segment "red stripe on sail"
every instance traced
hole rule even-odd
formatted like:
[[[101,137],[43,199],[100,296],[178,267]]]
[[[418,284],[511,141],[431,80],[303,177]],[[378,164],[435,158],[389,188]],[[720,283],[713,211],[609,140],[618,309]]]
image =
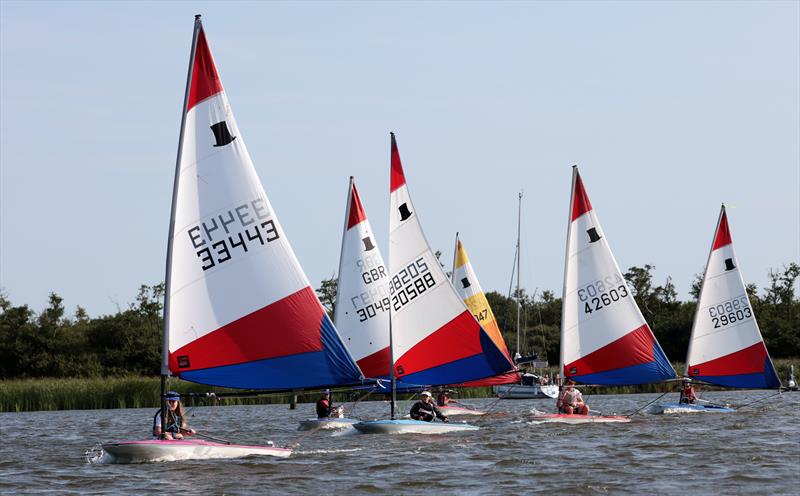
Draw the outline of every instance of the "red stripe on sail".
[[[764,343],[761,341],[751,346],[735,352],[709,361],[694,365],[690,365],[688,368],[690,376],[721,376],[745,374],[760,373],[764,372],[764,364],[768,354]]]
[[[366,220],[366,216],[354,183],[353,182],[351,193],[351,203],[349,211],[348,225],[347,230],[358,224]]]
[[[654,361],[654,337],[648,325],[645,324],[607,345],[602,347],[575,361],[564,366],[564,373],[565,377],[584,375],[613,370]]]
[[[411,374],[468,357],[483,353],[480,338],[481,328],[470,312],[465,311],[437,330],[429,335],[414,346],[396,361],[395,368],[398,377]]]
[[[497,385],[520,383],[522,372],[517,371],[515,372],[510,372],[500,375],[488,378],[455,385],[457,387],[477,387]]]
[[[400,187],[406,184],[404,174],[394,133],[391,133],[391,164],[390,187],[390,193],[393,192]]]
[[[726,212],[723,210],[719,223],[716,234],[712,249],[712,251],[732,243],[732,241],[728,225]]]
[[[324,311],[314,292],[309,286],[297,292],[226,325],[170,353],[170,370],[175,374],[198,369],[222,366],[322,350],[321,331],[321,323]],[[187,362],[189,366],[179,367]]]
[[[224,90],[220,79],[204,33],[204,29],[200,28],[198,35],[192,78],[188,102],[187,111],[191,109],[198,103]]]
[[[370,378],[378,378],[390,375],[391,357],[389,346],[357,361],[358,365],[365,377]]]
[[[592,210],[592,206],[584,187],[579,173],[576,173],[575,189],[573,193],[573,204],[572,221],[573,221],[585,213]]]

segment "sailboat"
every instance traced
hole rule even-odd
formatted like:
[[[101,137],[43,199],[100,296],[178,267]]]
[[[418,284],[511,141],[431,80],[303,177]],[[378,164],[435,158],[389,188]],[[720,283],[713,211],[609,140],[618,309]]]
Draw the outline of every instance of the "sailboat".
[[[167,251],[161,381],[162,399],[162,433],[167,410],[165,390],[169,374],[188,381],[215,386],[276,391],[360,383],[362,377],[299,264],[256,173],[222,85],[200,19],[196,15],[177,157]],[[289,456],[292,450],[270,446],[246,446],[194,440],[147,440],[103,444],[103,450],[119,462],[207,458],[224,458],[254,455]]]
[[[762,337],[751,305],[735,254],[727,218],[726,209],[724,203],[721,208],[707,263],[692,329],[686,361],[685,378],[724,387],[756,389],[780,389],[781,384]],[[735,409],[707,403],[697,404],[668,403],[659,405],[664,412],[688,412],[695,411],[718,412],[729,412]]]
[[[584,187],[578,169],[574,166],[573,171],[565,261],[565,269],[562,302],[560,369],[563,378],[586,384],[601,385],[631,385],[655,383],[676,378],[676,374],[640,311],[612,253],[604,233]],[[576,423],[593,422],[627,422],[630,418],[621,416],[559,414],[536,416],[534,420]]]
[[[506,358],[513,371],[501,375],[467,383],[459,384],[460,387],[480,387],[484,386],[505,387],[496,385],[519,383],[520,375],[513,363],[493,312],[471,264],[467,252],[457,234],[456,238],[455,253],[451,281],[456,291],[472,314]],[[474,415],[485,413],[471,409],[453,406],[438,407],[447,415]]]
[[[336,299],[334,307],[334,323],[350,353],[356,361],[363,374],[369,378],[387,377],[391,366],[389,346],[389,298],[388,273],[357,190],[354,179],[351,175],[349,183],[339,267]],[[301,429],[324,428],[346,428],[357,422],[354,418],[311,418],[301,421]]]
[[[428,422],[395,418],[396,393],[396,379],[405,383],[430,386],[456,384],[498,375],[514,370],[508,359],[474,317],[450,283],[425,237],[418,219],[418,213],[411,200],[394,133],[391,133],[389,279],[390,304],[389,335],[391,364],[390,373],[392,391],[390,419],[358,422],[354,427],[364,433],[437,433],[478,429],[467,424]]]
[[[538,384],[538,377],[529,373],[525,373],[520,376],[515,377],[514,384],[504,383],[493,386],[493,392],[499,397],[505,399],[523,399],[548,398],[556,398],[558,394],[558,386],[554,384],[542,385]],[[517,278],[516,291],[517,314],[516,329],[516,350],[514,358],[515,363],[520,364],[519,360],[523,358],[520,352],[520,333],[521,307],[520,301],[521,293],[520,288],[521,240],[521,210],[523,193],[520,192],[518,198],[518,227],[514,269],[512,273],[512,282],[515,273]]]

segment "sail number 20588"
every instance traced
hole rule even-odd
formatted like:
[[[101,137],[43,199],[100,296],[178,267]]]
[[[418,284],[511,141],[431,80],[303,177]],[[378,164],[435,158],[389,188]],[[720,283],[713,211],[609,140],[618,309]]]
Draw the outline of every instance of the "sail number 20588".
[[[427,264],[426,264],[422,256],[416,260],[408,264],[391,278],[390,285],[390,290],[392,305],[392,309],[396,311],[415,299],[430,288],[436,284]]]
[[[749,306],[748,300],[746,296],[741,296],[712,306],[708,308],[709,314],[714,324],[714,328],[718,328],[748,319],[752,317],[752,312]]]
[[[589,314],[602,309],[621,299],[629,296],[629,292],[625,283],[618,273],[610,276],[606,276],[599,280],[589,284],[579,289],[577,293],[580,301],[584,303],[584,313]]]

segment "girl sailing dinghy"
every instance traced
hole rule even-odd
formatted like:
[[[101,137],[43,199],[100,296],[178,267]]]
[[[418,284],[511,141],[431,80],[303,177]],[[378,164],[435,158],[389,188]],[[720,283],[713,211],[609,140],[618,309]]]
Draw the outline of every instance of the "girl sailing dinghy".
[[[361,383],[362,374],[346,349],[299,264],[254,169],[223,88],[200,21],[196,15],[176,167],[167,256],[162,355],[162,412],[168,411],[165,400],[166,378],[171,374],[192,382],[225,387],[276,391]],[[194,441],[147,440],[103,444],[103,448],[115,461],[220,458],[258,454],[285,457],[292,451],[272,446],[250,446]],[[166,421],[162,413],[162,432]]]
[[[375,378],[388,378],[390,361],[388,328],[389,324],[389,304],[388,273],[358,193],[354,180],[351,175],[348,192],[339,268],[336,301],[334,307],[334,323],[349,351],[366,377]],[[331,429],[350,427],[359,420],[334,417],[302,420],[299,428],[303,430],[318,428]]]
[[[676,374],[646,322],[631,293],[607,242],[596,213],[592,207],[576,166],[573,171],[565,263],[562,316],[560,366],[562,377],[580,383],[598,385],[631,385],[655,383],[676,378]],[[592,422],[629,422],[629,417],[611,416],[569,415],[560,414],[535,416],[534,421],[579,423]]]
[[[425,422],[395,418],[396,378],[405,383],[430,386],[456,384],[498,375],[512,371],[513,367],[507,358],[471,313],[448,280],[424,235],[408,190],[395,138],[392,132],[391,137],[390,212],[390,311],[389,325],[390,375],[392,391],[390,420],[361,421],[353,426],[363,433],[437,433],[478,429],[478,427],[466,424]]]
[[[755,389],[780,389],[781,384],[764,342],[748,297],[745,284],[734,251],[724,203],[720,213],[707,263],[692,329],[686,361],[685,377],[705,383],[725,387]],[[732,412],[736,409],[712,404],[663,403],[657,406],[665,413],[700,412]]]

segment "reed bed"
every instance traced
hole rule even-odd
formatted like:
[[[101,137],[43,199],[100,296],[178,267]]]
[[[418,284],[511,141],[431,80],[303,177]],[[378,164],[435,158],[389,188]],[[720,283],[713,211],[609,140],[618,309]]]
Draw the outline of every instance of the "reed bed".
[[[0,412],[19,412],[45,410],[101,409],[128,408],[157,408],[159,403],[160,377],[125,376],[109,378],[64,378],[4,380],[0,382]],[[188,397],[183,401],[188,405],[209,405],[214,406],[256,404],[285,404],[291,401],[292,393],[274,393],[256,397],[231,398],[217,399]],[[651,393],[677,391],[677,383],[656,384],[636,386],[585,388],[588,394],[616,394]],[[210,391],[221,393],[234,393],[240,390],[212,387],[170,378],[169,389],[183,393],[204,393]],[[491,387],[474,388],[456,388],[456,398],[484,398],[493,396]],[[774,359],[774,364],[782,381],[786,385],[791,364],[796,364],[800,375],[800,359]],[[315,402],[319,397],[319,391],[297,392],[297,403]],[[333,400],[337,403],[353,400],[363,395],[344,392],[335,392]],[[536,372],[555,376],[558,368],[548,368]],[[372,394],[364,400],[385,400],[387,395]],[[683,370],[683,364],[675,361],[674,367],[680,374]],[[415,395],[399,395],[403,398],[410,398]],[[702,389],[719,389],[703,385]]]

